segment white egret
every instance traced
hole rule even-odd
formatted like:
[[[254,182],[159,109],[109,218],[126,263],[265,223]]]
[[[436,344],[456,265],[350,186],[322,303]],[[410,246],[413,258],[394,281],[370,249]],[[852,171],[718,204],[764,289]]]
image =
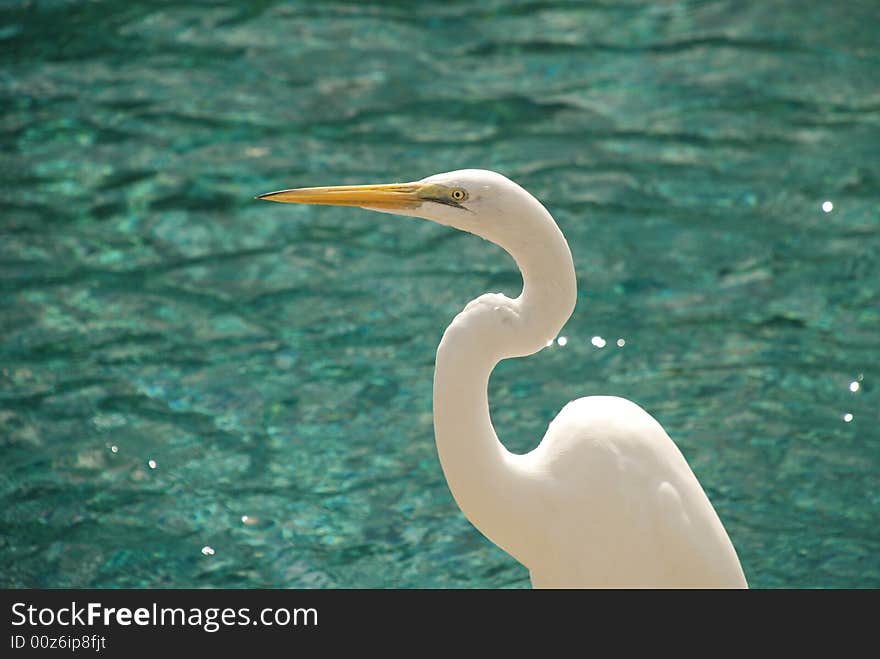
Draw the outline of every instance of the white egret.
[[[551,423],[539,446],[527,454],[512,454],[498,440],[490,416],[487,388],[491,372],[501,359],[532,355],[552,342],[572,313],[576,302],[576,279],[569,245],[549,212],[526,190],[498,173],[482,170],[461,170],[432,176],[413,183],[292,189],[260,195],[262,199],[292,203],[354,206],[389,213],[419,217],[477,235],[506,249],[522,271],[523,291],[515,300],[498,293],[485,294],[468,303],[447,328],[437,350],[434,383],[434,428],[439,458],[451,492],[464,514],[485,536],[528,568],[534,587],[748,587],[737,554],[710,501],[677,446],[653,417],[626,398],[594,395],[569,402]]]

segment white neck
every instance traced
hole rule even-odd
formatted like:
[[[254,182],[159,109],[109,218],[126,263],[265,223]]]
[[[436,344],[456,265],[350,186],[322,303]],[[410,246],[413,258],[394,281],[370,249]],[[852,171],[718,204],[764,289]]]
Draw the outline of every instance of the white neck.
[[[516,218],[508,218],[508,225],[516,228],[507,236],[492,238],[514,258],[523,275],[523,292],[515,301],[498,294],[484,295],[468,304],[447,329],[437,351],[434,385],[434,420],[437,449],[448,484],[457,503],[469,520],[487,537],[523,563],[517,549],[523,529],[516,516],[518,510],[523,510],[522,497],[529,497],[531,477],[522,457],[508,452],[498,439],[490,417],[488,398],[489,377],[496,364],[502,359],[533,354],[554,339],[573,311],[576,299],[576,280],[571,254],[566,240],[548,212],[532,197]]]

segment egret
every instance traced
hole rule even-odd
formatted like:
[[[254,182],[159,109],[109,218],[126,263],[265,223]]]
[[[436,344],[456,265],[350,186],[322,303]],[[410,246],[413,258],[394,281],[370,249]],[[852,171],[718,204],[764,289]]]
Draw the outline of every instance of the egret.
[[[412,183],[298,188],[263,194],[259,198],[278,202],[348,206],[425,219],[482,237],[509,252],[521,271],[524,288],[515,300],[500,293],[487,293],[469,302],[448,326],[436,351],[433,408],[436,448],[451,494],[468,520],[490,540],[528,568],[533,587],[680,587],[743,588],[748,587],[737,554],[721,521],[682,453],[655,419],[635,403],[615,396],[589,396],[569,402],[550,424],[540,444],[527,454],[512,454],[499,442],[490,417],[488,385],[491,372],[502,359],[529,356],[549,345],[572,314],[576,301],[576,275],[568,243],[551,215],[533,195],[501,174],[484,170],[468,169],[434,175]]]

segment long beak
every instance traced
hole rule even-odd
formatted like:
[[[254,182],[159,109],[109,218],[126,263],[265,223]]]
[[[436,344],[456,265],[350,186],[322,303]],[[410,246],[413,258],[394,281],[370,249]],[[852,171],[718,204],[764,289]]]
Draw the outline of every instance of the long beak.
[[[299,188],[261,194],[256,198],[272,201],[288,203],[352,206],[386,210],[411,209],[425,201],[425,197],[420,194],[428,186],[418,183],[406,183],[402,184],[389,184],[342,186]]]

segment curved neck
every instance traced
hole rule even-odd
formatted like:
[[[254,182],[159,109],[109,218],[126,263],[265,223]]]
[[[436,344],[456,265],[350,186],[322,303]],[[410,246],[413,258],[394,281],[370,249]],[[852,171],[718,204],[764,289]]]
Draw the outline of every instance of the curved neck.
[[[515,301],[498,294],[484,295],[468,304],[448,327],[438,348],[434,382],[434,421],[437,450],[448,484],[457,503],[467,517],[484,535],[522,562],[526,562],[516,549],[524,529],[517,518],[523,497],[529,496],[531,478],[522,457],[508,452],[498,439],[490,417],[488,398],[489,377],[496,364],[504,358],[529,355],[538,351],[556,336],[573,311],[576,298],[576,281],[571,253],[564,237],[547,211],[539,205],[539,210],[515,221],[522,232],[510,240],[496,241],[514,258],[523,275],[523,292]]]
[[[532,355],[546,346],[547,341],[554,339],[570,317],[575,307],[577,294],[576,278],[572,256],[567,242],[552,217],[541,206],[551,225],[543,227],[542,241],[537,245],[524,240],[508,251],[517,263],[523,278],[523,290],[517,301],[526,325],[519,329],[526,334],[533,334],[537,344],[532,351],[520,356]]]

